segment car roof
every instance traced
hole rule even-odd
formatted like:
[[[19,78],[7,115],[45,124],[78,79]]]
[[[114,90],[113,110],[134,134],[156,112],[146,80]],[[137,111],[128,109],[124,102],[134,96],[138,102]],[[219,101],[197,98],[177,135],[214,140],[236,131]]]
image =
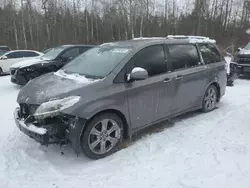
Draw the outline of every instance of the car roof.
[[[9,51],[3,55],[7,55],[14,52],[24,52],[22,51],[27,52],[27,51],[30,52],[34,52],[38,54],[43,55],[43,53],[38,51],[32,50],[11,50],[13,51]]]
[[[10,51],[11,50],[8,46],[0,45],[0,51]]]
[[[96,45],[82,44],[69,44],[65,45],[61,45],[60,47],[68,48],[73,47],[93,47]]]
[[[170,35],[166,37],[144,37],[136,38],[129,40],[113,42],[105,43],[100,46],[109,46],[120,47],[137,48],[148,45],[161,43],[163,42],[167,44],[175,44],[202,43],[216,43],[216,41],[207,37],[197,36],[193,36],[175,35]]]
[[[24,51],[27,52],[25,51],[32,52],[36,52],[41,53],[41,52],[33,50],[13,50],[8,53],[13,52],[20,52]]]

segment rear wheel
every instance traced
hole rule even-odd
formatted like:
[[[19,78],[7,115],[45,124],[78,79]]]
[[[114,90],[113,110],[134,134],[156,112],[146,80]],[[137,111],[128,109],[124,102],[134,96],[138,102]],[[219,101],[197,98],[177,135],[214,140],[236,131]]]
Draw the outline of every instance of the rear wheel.
[[[218,96],[218,92],[217,88],[213,85],[210,85],[207,89],[204,96],[203,100],[202,109],[203,112],[209,112],[215,109],[216,107]]]
[[[109,113],[105,113],[97,116],[91,121],[87,124],[81,138],[81,146],[83,151],[86,156],[92,159],[99,159],[108,156],[118,150],[120,143],[121,145],[123,134],[123,123],[121,119],[115,114]]]

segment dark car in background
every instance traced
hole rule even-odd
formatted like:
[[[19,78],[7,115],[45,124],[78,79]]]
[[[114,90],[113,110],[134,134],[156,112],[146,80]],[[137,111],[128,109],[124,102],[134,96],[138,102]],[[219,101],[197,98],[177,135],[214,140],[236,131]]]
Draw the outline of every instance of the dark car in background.
[[[7,46],[1,46],[0,44],[0,56],[9,51],[11,51],[11,49]]]
[[[108,43],[96,47],[77,57],[57,72],[44,75],[32,80],[20,90],[17,99],[19,105],[14,112],[15,121],[19,129],[24,133],[44,145],[56,143],[69,143],[78,154],[82,147],[84,154],[92,159],[99,159],[107,156],[118,150],[124,138],[130,138],[133,134],[144,128],[187,112],[200,109],[204,112],[209,112],[215,109],[217,103],[225,93],[226,83],[226,62],[213,40],[207,38],[196,40],[188,38],[184,39],[170,39],[166,38],[152,39],[138,39]]]
[[[230,70],[238,76],[241,75],[250,75],[250,42],[243,48],[238,48],[231,61],[230,66]]]
[[[17,63],[10,67],[11,81],[13,83],[20,85],[24,85],[29,81],[39,76],[50,72],[54,72],[60,69],[61,68],[70,61],[77,56],[92,48],[94,46],[90,45],[63,45],[61,46],[49,49],[43,56],[35,59],[23,61]]]

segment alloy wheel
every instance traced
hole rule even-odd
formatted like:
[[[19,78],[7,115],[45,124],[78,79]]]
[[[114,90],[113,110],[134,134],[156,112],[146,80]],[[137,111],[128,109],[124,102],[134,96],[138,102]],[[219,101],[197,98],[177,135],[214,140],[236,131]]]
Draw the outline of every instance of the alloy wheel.
[[[204,101],[205,105],[205,108],[210,111],[211,110],[215,108],[217,100],[217,95],[216,90],[212,87],[211,87],[207,90]]]
[[[119,141],[121,137],[121,129],[115,121],[111,119],[103,119],[94,125],[90,132],[88,139],[88,144],[91,151],[96,154],[104,154],[108,152],[113,148],[114,148]]]

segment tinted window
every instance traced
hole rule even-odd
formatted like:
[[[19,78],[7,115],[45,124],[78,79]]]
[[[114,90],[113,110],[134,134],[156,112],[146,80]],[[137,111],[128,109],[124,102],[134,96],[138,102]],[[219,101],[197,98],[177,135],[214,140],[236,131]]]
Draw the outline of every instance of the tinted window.
[[[167,72],[166,71],[165,55],[164,50],[162,45],[155,45],[153,46],[147,47],[142,50],[136,54],[134,58],[132,60],[132,66],[130,71],[135,67],[140,67],[145,69],[148,71],[148,75],[150,76],[154,76],[163,73]]]
[[[68,50],[64,53],[62,55],[63,58],[73,58],[79,55],[79,48],[72,48]]]
[[[8,58],[22,58],[23,57],[21,52],[13,52],[6,55]]]
[[[79,50],[80,55],[82,53],[83,53],[91,48],[92,47],[80,47]]]
[[[202,55],[204,62],[207,64],[213,63],[220,62],[222,58],[221,57],[216,47],[212,44],[200,44],[198,45]]]
[[[193,67],[197,66],[199,63],[199,57],[196,46],[192,45],[168,45],[170,57],[172,64],[172,70],[176,70]]]
[[[23,57],[35,57],[40,55],[34,52],[26,51],[22,51],[24,52],[21,52]]]

